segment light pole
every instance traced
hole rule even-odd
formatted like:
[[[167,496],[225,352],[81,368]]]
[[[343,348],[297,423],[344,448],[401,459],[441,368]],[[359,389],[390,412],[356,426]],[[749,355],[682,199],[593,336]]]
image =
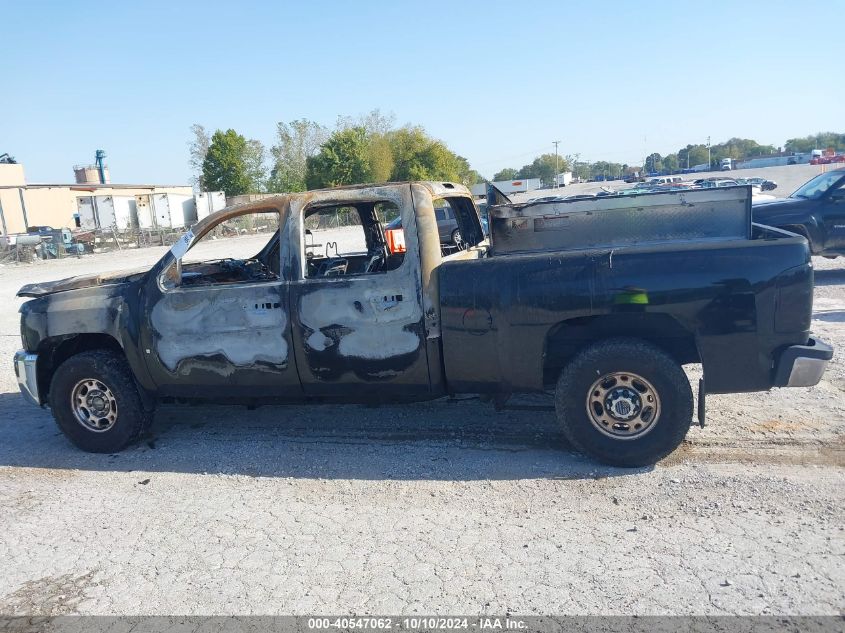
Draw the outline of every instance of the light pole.
[[[712,168],[711,149],[711,137],[709,136],[707,137],[708,159],[708,170],[709,172]]]
[[[561,141],[554,141],[553,143],[555,147],[555,168],[554,181],[555,185],[554,187],[556,190],[559,186],[558,179],[559,170],[558,153],[558,146]]]

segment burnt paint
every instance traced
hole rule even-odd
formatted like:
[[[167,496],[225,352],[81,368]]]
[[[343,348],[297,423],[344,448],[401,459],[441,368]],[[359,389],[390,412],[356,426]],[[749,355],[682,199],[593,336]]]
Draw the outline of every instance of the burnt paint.
[[[296,367],[292,361],[287,282],[283,279],[246,281],[240,283],[169,287],[164,281],[175,264],[174,254],[168,253],[150,272],[145,284],[142,336],[144,356],[160,396],[211,399],[244,397],[255,398],[281,398],[298,397],[302,391]],[[288,208],[286,199],[272,198],[226,210],[207,219],[217,221],[205,224],[203,220],[195,230],[195,243],[220,221],[249,213],[274,211],[279,214],[280,227],[284,227]],[[273,254],[281,259],[275,269],[281,269],[282,249],[274,249],[279,231],[262,250],[261,255]]]
[[[365,399],[421,398],[430,396],[431,391],[425,342],[426,333],[423,303],[423,287],[418,246],[415,211],[411,197],[411,185],[368,186],[353,190],[317,192],[299,195],[291,199],[290,221],[286,231],[286,240],[291,246],[291,273],[290,292],[293,345],[304,393],[309,396],[332,396],[347,397],[356,394]],[[394,203],[401,213],[407,249],[401,265],[387,272],[336,277],[305,278],[305,248],[301,239],[303,218],[309,209],[337,204],[366,204],[375,201],[384,201]]]

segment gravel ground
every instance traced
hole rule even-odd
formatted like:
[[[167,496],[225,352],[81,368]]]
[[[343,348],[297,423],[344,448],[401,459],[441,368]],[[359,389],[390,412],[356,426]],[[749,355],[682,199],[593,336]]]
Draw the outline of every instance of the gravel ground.
[[[0,380],[0,614],[309,614],[313,613],[720,614],[840,614],[845,606],[845,535],[842,518],[845,478],[845,362],[839,351],[819,387],[708,398],[708,427],[692,429],[680,451],[653,469],[625,470],[602,467],[570,451],[559,433],[547,398],[516,399],[521,408],[497,413],[473,397],[407,406],[264,407],[254,411],[233,407],[164,407],[157,413],[153,436],[118,455],[89,455],[76,450],[59,434],[48,412],[24,404],[7,363],[19,344],[16,288],[30,281],[151,264],[163,248],[0,268],[0,293],[10,302],[0,309],[0,358],[7,358]],[[845,260],[818,260],[813,330],[821,337],[845,350]]]

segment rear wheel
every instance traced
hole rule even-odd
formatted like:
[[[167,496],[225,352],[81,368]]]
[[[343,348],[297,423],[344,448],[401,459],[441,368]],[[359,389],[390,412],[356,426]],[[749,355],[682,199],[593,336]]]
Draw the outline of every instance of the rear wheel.
[[[119,451],[138,438],[149,425],[153,414],[144,410],[138,390],[125,359],[117,353],[105,349],[80,353],[71,357],[59,366],[52,378],[49,397],[51,410],[58,426],[71,442],[81,449],[89,452],[108,453]]]
[[[653,464],[673,452],[683,440],[690,426],[693,412],[693,397],[689,382],[681,366],[660,349],[646,342],[633,339],[610,339],[592,345],[573,358],[560,374],[555,393],[556,412],[566,437],[576,449],[607,464],[626,467],[635,467]]]

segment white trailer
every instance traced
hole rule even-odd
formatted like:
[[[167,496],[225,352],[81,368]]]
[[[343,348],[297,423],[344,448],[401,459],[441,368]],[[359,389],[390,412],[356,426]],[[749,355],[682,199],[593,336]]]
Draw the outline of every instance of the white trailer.
[[[94,198],[91,196],[82,196],[77,198],[77,216],[76,223],[79,228],[87,230],[93,230],[98,228],[94,204]]]
[[[136,219],[137,219],[138,228],[143,229],[151,229],[156,226],[152,207],[151,196],[150,194],[141,194],[135,196]]]
[[[555,185],[558,187],[564,187],[569,185],[572,183],[573,177],[572,172],[562,172],[564,173],[557,174],[555,178]]]
[[[149,195],[155,224],[158,228],[182,228],[196,222],[196,208],[193,195],[166,193],[158,193]]]
[[[225,208],[226,204],[226,199],[225,192],[219,191],[213,192],[202,192],[194,195],[196,214],[196,220],[198,221],[203,219],[212,213]]]
[[[505,194],[512,193],[517,193],[538,190],[541,186],[541,182],[539,178],[528,178],[526,179],[521,179],[505,181],[494,181],[492,184],[500,191]]]
[[[95,200],[100,229],[114,228],[119,231],[127,231],[138,228],[138,219],[135,196],[96,196]]]

